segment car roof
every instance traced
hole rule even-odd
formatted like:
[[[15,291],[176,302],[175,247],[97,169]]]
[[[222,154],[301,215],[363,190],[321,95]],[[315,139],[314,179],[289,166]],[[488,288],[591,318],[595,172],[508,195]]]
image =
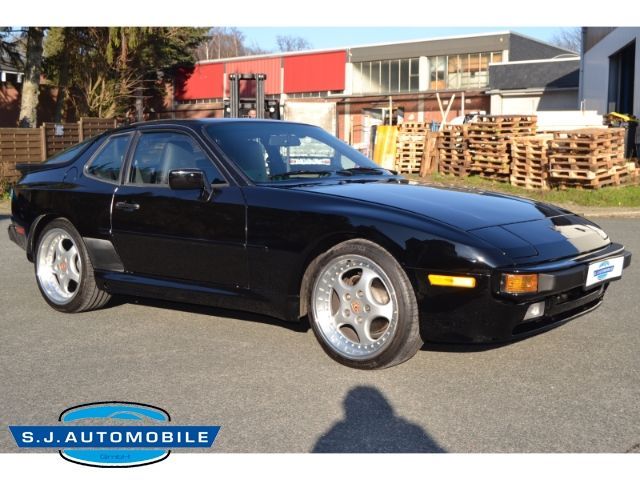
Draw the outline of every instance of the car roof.
[[[112,133],[116,131],[121,131],[139,128],[139,127],[165,125],[181,126],[193,128],[204,126],[219,124],[244,123],[250,123],[259,124],[270,123],[314,126],[305,123],[268,119],[242,118],[200,118],[198,119],[162,119],[133,123],[108,131],[108,133]]]

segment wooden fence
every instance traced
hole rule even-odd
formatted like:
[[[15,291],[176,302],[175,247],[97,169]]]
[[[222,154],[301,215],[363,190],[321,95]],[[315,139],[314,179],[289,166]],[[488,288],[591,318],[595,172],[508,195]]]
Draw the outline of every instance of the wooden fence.
[[[10,183],[15,181],[20,177],[15,168],[16,163],[22,163],[41,162],[53,155],[86,139],[90,138],[116,126],[115,119],[83,118],[79,122],[58,124],[52,123],[45,123],[42,127],[33,129],[15,128],[0,128],[0,183]]]
[[[19,177],[19,173],[15,169],[16,163],[23,163],[40,162],[45,159],[44,155],[45,133],[44,129],[1,128],[0,131],[0,181],[9,182],[15,181]]]

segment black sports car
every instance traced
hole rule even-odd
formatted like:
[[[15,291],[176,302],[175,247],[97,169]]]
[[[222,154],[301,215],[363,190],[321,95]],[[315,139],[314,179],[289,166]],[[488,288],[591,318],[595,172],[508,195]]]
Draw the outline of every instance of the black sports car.
[[[599,307],[608,286],[630,264],[631,254],[590,221],[555,206],[486,191],[438,188],[413,184],[376,164],[320,128],[289,122],[227,119],[148,122],[113,130],[76,146],[38,165],[20,165],[23,177],[13,190],[10,238],[25,250],[44,298],[53,308],[65,312],[80,312],[104,306],[112,294],[139,295],[257,312],[296,322],[308,315],[310,325],[325,351],[340,363],[359,368],[383,368],[410,359],[425,341],[500,342],[539,332]]]

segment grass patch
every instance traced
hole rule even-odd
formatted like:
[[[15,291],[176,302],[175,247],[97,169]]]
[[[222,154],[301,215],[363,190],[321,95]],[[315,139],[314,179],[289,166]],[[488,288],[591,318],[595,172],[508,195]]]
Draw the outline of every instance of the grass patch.
[[[416,175],[404,175],[409,179],[425,183],[430,183],[448,186],[464,186],[511,194],[545,202],[569,205],[576,205],[594,207],[640,207],[640,185],[635,185],[620,187],[607,187],[595,190],[568,189],[564,190],[554,189],[547,191],[528,190],[505,183],[490,180],[476,176],[462,178],[435,173],[422,178]]]

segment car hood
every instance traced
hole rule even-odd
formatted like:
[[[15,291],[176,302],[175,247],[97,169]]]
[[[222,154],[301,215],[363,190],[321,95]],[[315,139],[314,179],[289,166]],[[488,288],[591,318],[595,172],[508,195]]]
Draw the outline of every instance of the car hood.
[[[557,207],[528,200],[479,190],[442,188],[423,185],[375,182],[358,183],[304,185],[295,188],[330,195],[343,197],[388,206],[422,215],[467,231],[484,227],[536,220],[571,213]]]
[[[611,243],[608,236],[593,223],[566,210],[552,205],[512,196],[478,190],[434,187],[421,185],[375,182],[362,183],[320,184],[299,186],[294,188],[329,195],[348,198],[391,207],[418,214],[465,231],[499,248],[517,262],[538,262],[570,257],[599,249]]]

